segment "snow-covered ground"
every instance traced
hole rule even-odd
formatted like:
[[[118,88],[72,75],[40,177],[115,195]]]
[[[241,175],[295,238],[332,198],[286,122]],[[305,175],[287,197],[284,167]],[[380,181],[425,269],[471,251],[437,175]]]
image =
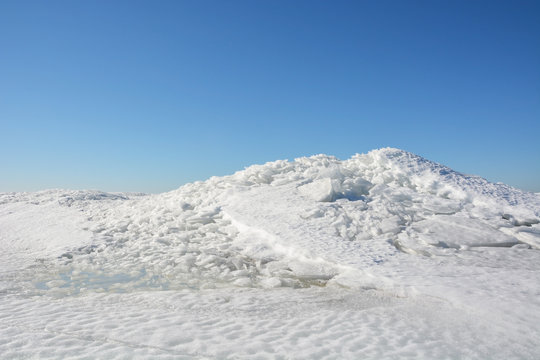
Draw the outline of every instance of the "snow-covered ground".
[[[340,359],[418,358],[435,359],[540,359],[540,196],[463,174],[404,151],[386,148],[343,161],[324,155],[252,166],[232,175],[189,184],[169,193],[154,195],[52,190],[33,193],[0,193],[0,359],[21,358],[282,359],[317,358]]]

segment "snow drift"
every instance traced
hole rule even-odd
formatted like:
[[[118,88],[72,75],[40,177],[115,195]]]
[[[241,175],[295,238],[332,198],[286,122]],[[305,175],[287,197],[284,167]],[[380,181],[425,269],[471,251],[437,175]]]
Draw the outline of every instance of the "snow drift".
[[[540,322],[540,196],[463,174],[405,151],[388,148],[354,156],[344,162],[332,156],[320,155],[252,166],[234,174],[185,185],[177,190],[159,195],[111,194],[94,191],[50,191],[0,194],[0,236],[2,271],[0,286],[5,302],[9,296],[63,299],[91,299],[99,293],[117,296],[152,291],[215,291],[276,291],[287,288],[302,302],[302,289],[321,288],[365,293],[371,289],[393,297],[442,299],[477,316],[500,314],[497,324],[507,332],[505,338],[515,346],[504,348],[505,341],[497,340],[501,353],[492,355],[481,349],[469,353],[458,346],[460,339],[446,353],[426,352],[432,356],[501,356],[535,357],[540,355],[540,350],[529,335],[523,335],[524,328],[534,334]],[[335,357],[385,356],[358,350]],[[239,349],[232,347],[224,356],[240,356]],[[201,347],[195,349],[182,355],[201,356]],[[179,342],[163,349],[184,349]],[[206,355],[213,357],[220,354],[205,348]],[[426,349],[417,344],[413,356]],[[267,349],[269,356],[280,355]],[[300,353],[309,357],[316,353]]]

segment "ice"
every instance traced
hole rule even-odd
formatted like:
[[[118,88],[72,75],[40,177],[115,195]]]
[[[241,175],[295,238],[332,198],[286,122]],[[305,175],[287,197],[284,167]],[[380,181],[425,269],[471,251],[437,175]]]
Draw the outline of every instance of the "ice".
[[[356,155],[347,160],[320,155],[251,166],[232,175],[184,185],[175,191],[154,195],[55,190],[0,194],[0,353],[3,358],[327,358],[540,358],[540,347],[536,338],[540,325],[540,196],[464,174],[405,151],[387,148]]]
[[[369,192],[371,185],[369,182],[360,178],[350,179],[346,179],[343,181],[336,179],[327,178],[323,179],[319,179],[304,185],[299,186],[298,189],[302,193],[312,198],[313,200],[323,202],[332,202],[338,199],[346,199],[354,201],[360,199]]]

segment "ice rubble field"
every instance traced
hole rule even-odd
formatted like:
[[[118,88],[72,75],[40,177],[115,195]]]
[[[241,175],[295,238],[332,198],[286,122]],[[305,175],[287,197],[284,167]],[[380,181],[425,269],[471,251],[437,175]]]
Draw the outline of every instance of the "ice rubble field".
[[[169,193],[151,195],[52,190],[33,193],[0,193],[0,358],[111,358],[191,359],[195,358],[266,359],[326,358],[331,359],[425,358],[430,359],[540,359],[540,196],[458,172],[401,150],[387,148],[356,156],[344,161],[324,155],[252,166],[232,175],[189,184]]]

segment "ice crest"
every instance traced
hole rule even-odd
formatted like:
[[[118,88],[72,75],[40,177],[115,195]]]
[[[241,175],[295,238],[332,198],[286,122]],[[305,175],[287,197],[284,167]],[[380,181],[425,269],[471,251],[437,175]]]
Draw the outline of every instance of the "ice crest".
[[[332,156],[318,155],[251,166],[234,174],[185,185],[174,191],[158,195],[110,194],[97,191],[68,191],[56,190],[33,193],[12,193],[0,195],[0,203],[9,206],[26,203],[34,205],[72,207],[85,213],[84,227],[91,235],[92,241],[67,247],[55,258],[44,259],[46,269],[34,281],[39,289],[68,293],[92,290],[109,291],[129,291],[140,288],[164,289],[239,286],[257,287],[280,286],[302,287],[339,281],[340,273],[359,271],[383,261],[397,252],[429,256],[455,256],[457,251],[478,247],[523,245],[538,249],[539,197],[501,184],[493,184],[479,177],[465,175],[400,149],[385,148],[354,156],[344,162]],[[311,274],[297,269],[319,269]]]

